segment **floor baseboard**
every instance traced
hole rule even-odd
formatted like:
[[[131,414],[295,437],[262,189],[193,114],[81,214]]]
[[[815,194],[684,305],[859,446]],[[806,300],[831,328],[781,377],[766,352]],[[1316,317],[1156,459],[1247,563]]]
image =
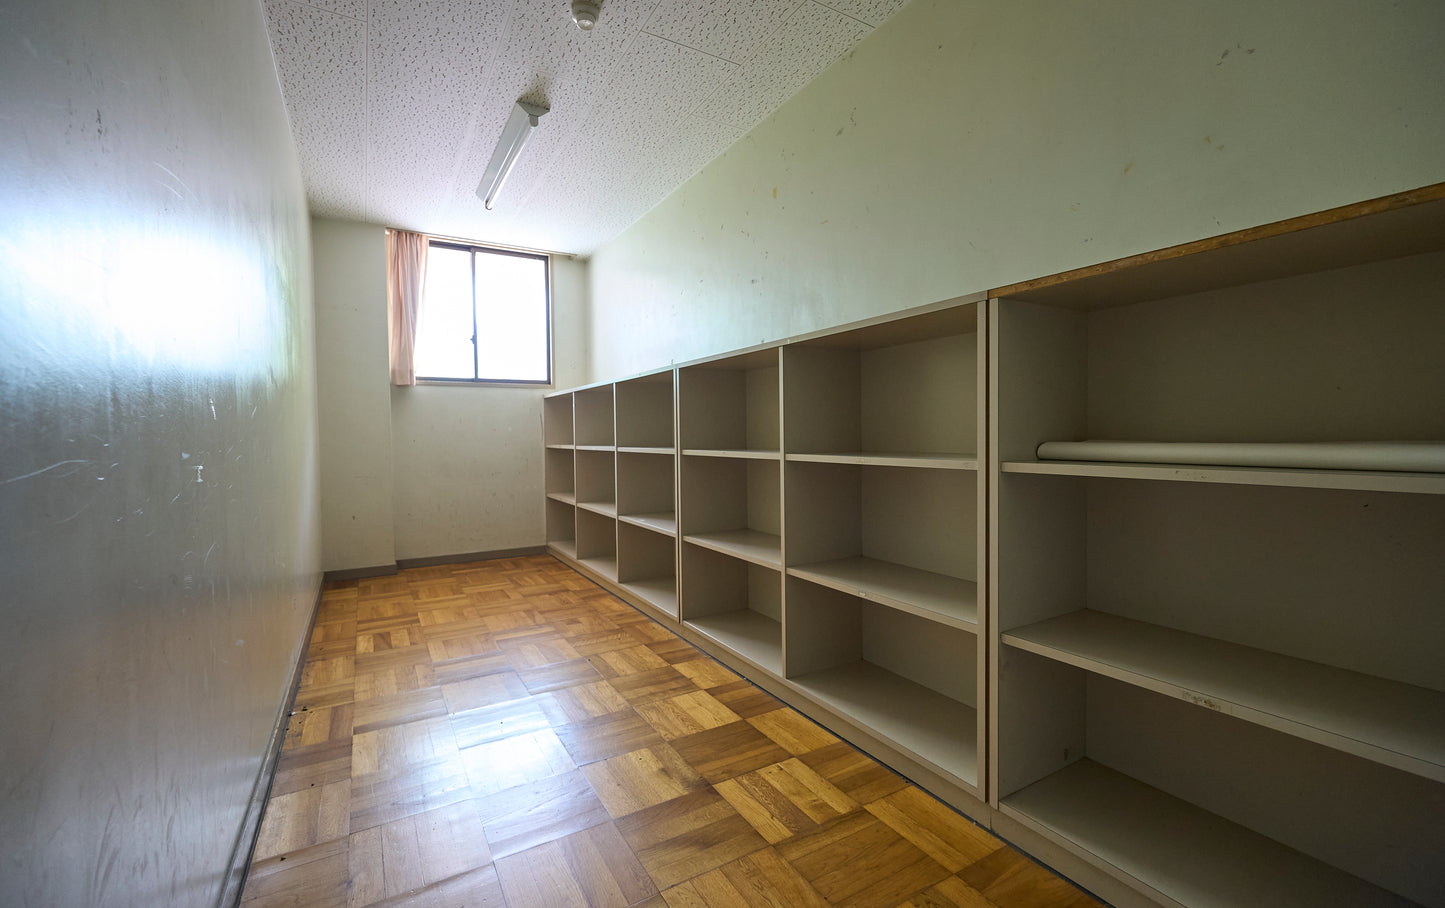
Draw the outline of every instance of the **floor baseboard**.
[[[250,798],[229,866],[226,870],[224,883],[218,903],[219,908],[238,908],[243,892],[247,874],[259,834],[265,806],[269,799],[287,726],[301,682],[306,657],[319,612],[322,599],[322,588],[318,585],[305,638],[296,659],[287,694],[278,713],[267,749]]]

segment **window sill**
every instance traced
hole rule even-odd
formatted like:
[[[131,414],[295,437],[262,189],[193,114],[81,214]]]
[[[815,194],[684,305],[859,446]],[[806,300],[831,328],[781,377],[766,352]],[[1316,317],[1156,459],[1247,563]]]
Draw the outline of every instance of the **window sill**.
[[[474,387],[498,389],[547,390],[555,388],[555,382],[508,381],[504,380],[437,379],[419,379],[416,380],[416,386],[443,387]]]

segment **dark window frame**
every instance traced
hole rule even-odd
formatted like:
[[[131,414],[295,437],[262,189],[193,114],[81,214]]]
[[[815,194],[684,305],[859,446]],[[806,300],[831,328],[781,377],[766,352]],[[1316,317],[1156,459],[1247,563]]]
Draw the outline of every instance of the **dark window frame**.
[[[552,302],[551,297],[551,256],[547,254],[530,252],[449,240],[431,239],[428,243],[428,248],[443,248],[470,253],[472,300],[472,334],[474,378],[436,377],[417,374],[417,382],[474,385],[550,386],[554,383]],[[542,379],[520,379],[486,378],[481,376],[478,347],[477,313],[476,258],[477,253],[540,260],[543,264],[543,281],[545,316],[546,377]]]

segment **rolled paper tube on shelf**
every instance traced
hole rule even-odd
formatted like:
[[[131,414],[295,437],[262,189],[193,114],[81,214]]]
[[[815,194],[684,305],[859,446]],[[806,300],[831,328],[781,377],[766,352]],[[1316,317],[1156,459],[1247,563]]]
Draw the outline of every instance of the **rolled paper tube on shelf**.
[[[1091,440],[1079,442],[1045,442],[1038,447],[1037,454],[1040,460],[1055,460],[1309,469],[1445,473],[1445,441],[1373,442],[1245,443],[1189,442],[1155,442]]]

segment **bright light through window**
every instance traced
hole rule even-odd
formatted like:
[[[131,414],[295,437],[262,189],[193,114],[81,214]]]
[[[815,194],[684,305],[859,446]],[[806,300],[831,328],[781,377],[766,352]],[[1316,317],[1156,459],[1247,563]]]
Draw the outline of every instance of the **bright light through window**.
[[[415,352],[416,373],[419,379],[483,381],[549,382],[549,307],[546,257],[433,242],[428,251],[427,274]]]

